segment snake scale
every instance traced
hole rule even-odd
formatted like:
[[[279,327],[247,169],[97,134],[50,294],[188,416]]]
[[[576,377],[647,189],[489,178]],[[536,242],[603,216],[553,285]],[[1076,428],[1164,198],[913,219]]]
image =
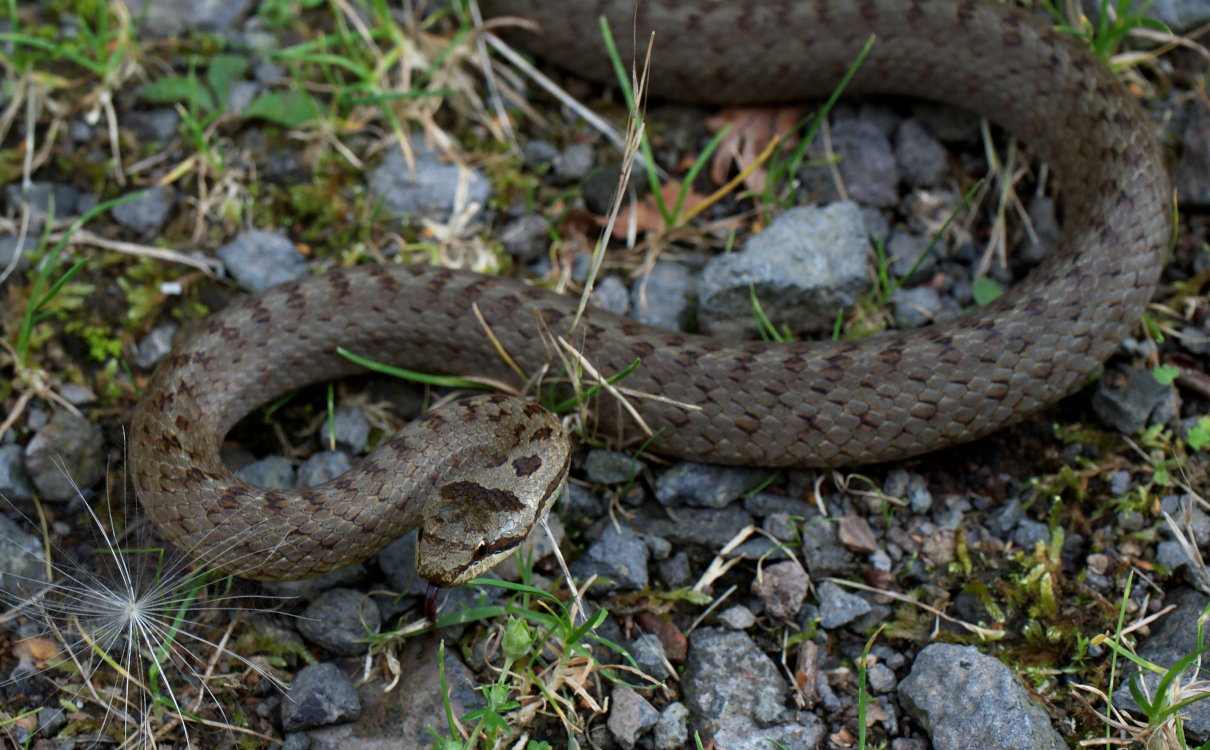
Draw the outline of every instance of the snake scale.
[[[470,308],[476,304],[504,348],[529,375],[553,358],[540,332],[565,333],[603,374],[642,360],[624,385],[695,406],[692,410],[649,399],[634,402],[658,437],[651,449],[666,455],[727,464],[812,467],[867,463],[911,456],[985,435],[1079,388],[1127,334],[1153,293],[1171,231],[1169,183],[1151,124],[1121,83],[1080,44],[1019,9],[971,0],[642,0],[635,15],[632,0],[480,0],[486,13],[535,19],[542,32],[514,37],[541,56],[589,77],[607,81],[610,69],[599,43],[598,18],[606,15],[619,38],[655,36],[653,96],[730,104],[800,99],[828,94],[871,33],[877,42],[848,90],[938,99],[983,114],[1021,138],[1054,169],[1063,203],[1064,229],[1058,250],[997,302],[947,323],[850,342],[739,343],[659,330],[591,308],[569,335],[576,300],[512,280],[430,267],[367,266],[335,271],[239,300],[209,319],[158,368],[133,419],[133,481],[148,513],[166,539],[206,562],[256,579],[303,578],[368,556],[405,530],[418,526],[420,573],[440,584],[455,584],[491,566],[518,544],[557,491],[569,463],[569,440],[555,417],[514,397],[488,396],[457,402],[413,423],[347,473],[320,487],[287,491],[259,489],[237,480],[218,458],[221,441],[237,419],[290,389],[347,375],[358,370],[333,352],[338,345],[410,369],[484,376],[521,384],[494,350]],[[606,434],[633,434],[633,425],[613,399],[598,397],[594,416]]]

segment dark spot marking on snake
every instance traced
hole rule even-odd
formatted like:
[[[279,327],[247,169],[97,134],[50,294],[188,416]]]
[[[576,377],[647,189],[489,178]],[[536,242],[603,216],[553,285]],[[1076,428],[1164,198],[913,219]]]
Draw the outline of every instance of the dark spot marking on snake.
[[[524,510],[526,506],[515,493],[505,490],[488,488],[474,482],[466,481],[456,481],[443,485],[439,491],[440,497],[444,500],[452,502],[473,503],[497,511],[519,511]]]
[[[547,426],[537,428],[531,437],[531,442],[544,441],[549,440],[553,435],[553,429]]]
[[[760,429],[760,421],[750,415],[743,415],[735,418],[734,423],[737,428],[750,435],[757,433]]]
[[[542,465],[542,459],[536,454],[516,459],[512,462],[515,472],[518,477],[528,477],[537,471]]]

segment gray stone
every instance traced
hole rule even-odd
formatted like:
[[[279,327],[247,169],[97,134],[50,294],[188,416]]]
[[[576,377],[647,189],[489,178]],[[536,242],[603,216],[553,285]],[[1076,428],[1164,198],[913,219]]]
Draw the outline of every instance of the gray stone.
[[[356,590],[335,587],[323,593],[305,609],[297,624],[298,630],[307,640],[320,646],[335,654],[346,656],[358,656],[366,652],[368,639],[380,629],[381,615],[376,603],[368,596]]]
[[[0,515],[0,602],[6,602],[6,608],[14,603],[9,598],[20,601],[29,597],[38,591],[46,580],[44,551],[40,540],[4,515]]]
[[[371,426],[365,414],[361,408],[354,406],[341,406],[335,410],[331,422],[331,435],[329,435],[326,421],[323,434],[325,441],[330,437],[334,437],[335,441],[353,453],[361,453],[366,449],[368,442]]]
[[[681,588],[686,586],[692,581],[692,572],[688,555],[683,550],[658,563],[658,571],[660,579],[670,588]]]
[[[861,597],[845,590],[831,581],[826,581],[816,587],[819,600],[820,623],[822,627],[829,630],[841,627],[869,613],[872,609],[870,603]]]
[[[227,112],[236,115],[241,115],[244,111],[253,101],[261,91],[261,85],[255,81],[242,80],[233,82],[228,92],[227,100],[225,104]]]
[[[260,292],[282,283],[301,278],[306,275],[306,262],[290,240],[281,233],[259,230],[250,230],[242,233],[218,250],[218,255],[227,270],[246,291]]]
[[[675,545],[694,544],[716,550],[728,542],[745,527],[753,522],[752,516],[737,508],[718,509],[685,507],[676,509],[671,515],[664,514],[654,515],[646,508],[635,517],[633,522],[637,528],[645,533],[665,538]]]
[[[1037,263],[1049,256],[1058,245],[1061,235],[1061,229],[1058,221],[1055,200],[1045,195],[1035,195],[1029,203],[1028,212],[1034,236],[1026,236],[1020,247],[1021,260],[1031,263]]]
[[[699,628],[690,635],[690,646],[681,685],[684,699],[704,737],[716,736],[725,729],[736,726],[751,728],[754,723],[763,726],[787,721],[791,715],[785,704],[788,686],[775,664],[744,632],[715,628]]]
[[[433,744],[433,733],[448,737],[445,709],[446,697],[454,715],[461,717],[483,705],[482,695],[476,688],[475,678],[448,642],[445,650],[444,671],[448,691],[443,691],[439,677],[438,660],[440,635],[407,639],[400,648],[398,654],[400,672],[406,680],[389,691],[383,679],[371,679],[357,687],[363,710],[355,722],[310,730],[311,750],[393,750],[427,747]]]
[[[642,696],[633,689],[625,685],[619,684],[614,687],[611,694],[611,705],[607,725],[610,732],[619,745],[627,750],[634,748],[640,737],[656,725],[660,717],[659,712]]]
[[[1139,368],[1130,368],[1107,373],[1099,382],[1090,404],[1099,418],[1109,426],[1125,434],[1132,435],[1150,424],[1161,424],[1167,422],[1175,413],[1175,391],[1172,385],[1164,385],[1158,382],[1150,370]]]
[[[559,156],[559,151],[555,146],[546,141],[538,140],[529,140],[522,147],[522,156],[525,166],[530,169],[537,170],[550,167]]]
[[[76,406],[82,406],[96,402],[97,396],[91,389],[86,386],[74,383],[66,383],[59,388],[59,394],[69,403]]]
[[[1006,538],[1015,528],[1023,516],[1023,511],[1019,498],[1013,498],[995,510],[988,516],[986,524],[989,531],[997,537]]]
[[[649,550],[640,537],[629,527],[606,522],[600,536],[571,567],[572,574],[579,580],[585,580],[595,574],[603,579],[599,584],[603,590],[637,590],[646,588],[648,584],[648,570]]]
[[[1155,561],[1169,570],[1175,572],[1189,565],[1192,561],[1181,544],[1173,540],[1163,541],[1156,545]]]
[[[123,124],[131,128],[140,140],[150,143],[166,143],[174,138],[180,124],[180,115],[172,108],[161,108],[152,110],[131,112],[124,115]]]
[[[805,600],[809,584],[809,579],[806,572],[798,562],[792,560],[764,567],[752,584],[752,590],[765,604],[766,612],[774,618],[785,621],[794,618]]]
[[[91,423],[85,418],[64,410],[59,410],[25,447],[25,466],[34,485],[43,499],[55,501],[65,500],[76,497],[78,490],[88,490],[105,476],[104,442],[100,427]]]
[[[571,518],[596,519],[604,513],[604,504],[602,500],[593,490],[572,482],[567,482],[561,497],[561,508]]]
[[[1187,528],[1192,530],[1193,541],[1200,547],[1210,546],[1210,519],[1193,496],[1189,495],[1168,495],[1161,499],[1161,510],[1170,515],[1183,533],[1188,533]],[[1163,533],[1167,534],[1171,533],[1166,524],[1161,527]]]
[[[808,520],[802,527],[803,542],[802,549],[805,564],[809,573],[817,579],[832,576],[844,575],[856,569],[856,560],[852,555],[838,540],[835,525],[827,519],[818,516]]]
[[[24,189],[19,182],[8,185],[5,189],[5,196],[9,207],[15,211],[24,204],[29,206],[32,218],[41,226],[41,220],[52,212],[55,220],[78,215],[90,209],[95,203],[95,197],[82,192],[70,184],[35,181]]]
[[[745,497],[743,504],[745,510],[756,517],[763,517],[778,514],[800,519],[817,514],[817,510],[800,498],[766,492],[759,492]]]
[[[18,256],[18,245],[16,236],[0,237],[0,275],[4,273],[13,262],[14,256]],[[20,252],[14,268],[17,271],[23,271],[30,266],[29,253],[38,247],[37,237],[27,236],[20,246]]]
[[[751,300],[753,289],[766,316],[776,324],[789,324],[792,329],[803,331],[831,330],[838,309],[848,309],[867,288],[866,258],[869,242],[860,210],[854,202],[839,202],[825,207],[801,206],[783,212],[760,233],[748,239],[742,251],[716,256],[706,266],[701,276],[699,320],[705,330],[719,335],[734,336],[746,335],[759,329]]]
[[[443,222],[449,219],[455,208],[463,210],[473,204],[485,206],[491,194],[491,183],[479,172],[445,162],[417,136],[410,140],[415,156],[415,169],[410,169],[399,148],[390,148],[383,162],[371,173],[369,180],[370,195],[392,216],[404,221],[413,221],[423,218]]]
[[[930,270],[936,266],[936,254],[939,244],[930,250],[930,242],[928,238],[897,228],[891,235],[886,245],[886,252],[891,264],[890,270],[894,278],[901,283],[917,283],[925,278]]]
[[[756,727],[747,722],[740,721],[724,727],[714,735],[716,746],[728,750],[768,750],[772,748],[819,748],[827,732],[823,724],[814,714],[804,714],[799,722],[782,724],[768,727]]]
[[[34,494],[34,489],[24,465],[22,448],[14,444],[0,446],[0,497],[10,501],[31,499]]]
[[[1113,471],[1109,476],[1110,492],[1116,497],[1120,497],[1129,493],[1133,486],[1133,479],[1129,471],[1125,470]]]
[[[1145,7],[1148,15],[1164,22],[1178,34],[1192,29],[1205,23],[1210,20],[1210,3],[1206,0],[1154,0]],[[1095,17],[1095,6],[1091,17]]]
[[[1013,542],[1019,547],[1025,550],[1032,550],[1038,542],[1047,543],[1050,538],[1050,531],[1047,525],[1029,518],[1020,518],[1012,535]]]
[[[499,232],[499,239],[506,252],[516,257],[523,262],[533,261],[545,256],[550,244],[550,222],[541,214],[526,214],[507,223]]]
[[[942,299],[936,290],[929,286],[922,286],[908,289],[901,288],[896,290],[891,297],[896,325],[901,328],[916,328],[927,324],[937,319],[943,308]]]
[[[361,702],[356,688],[340,668],[332,663],[322,662],[304,667],[295,677],[285,698],[282,702],[282,724],[286,731],[294,731],[354,720],[361,714]]]
[[[176,200],[176,192],[170,187],[156,185],[143,191],[137,198],[113,207],[110,212],[114,220],[119,224],[142,236],[151,236],[160,230],[169,217]]]
[[[790,542],[798,538],[799,534],[797,524],[789,514],[781,513],[775,513],[767,516],[762,520],[761,528],[777,541]]]
[[[342,451],[322,451],[311,456],[299,467],[297,475],[297,485],[301,487],[313,487],[323,484],[348,471],[352,465],[349,455]]]
[[[897,205],[899,198],[898,191],[899,171],[889,138],[878,125],[864,120],[846,120],[835,124],[832,130],[832,147],[839,160],[837,167],[847,190],[852,199],[864,205],[887,208]]]
[[[894,671],[884,664],[879,661],[867,670],[867,680],[871,690],[876,693],[888,693],[896,687],[897,681]]]
[[[627,650],[642,671],[649,676],[657,680],[664,680],[674,675],[668,670],[666,653],[662,643],[656,635],[649,633],[642,633],[627,645]]]
[[[220,32],[228,30],[250,10],[253,4],[253,0],[123,0],[130,12],[131,17],[138,25],[141,32],[158,37],[168,37],[200,32]]]
[[[406,533],[380,550],[377,557],[379,565],[392,590],[403,595],[424,595],[428,589],[428,583],[417,573],[416,560],[418,533],[415,529]]]
[[[589,481],[601,484],[620,484],[631,481],[637,477],[644,467],[642,462],[629,455],[620,452],[601,449],[593,449],[587,454],[584,465],[585,473]]]
[[[659,261],[651,269],[649,273],[634,282],[631,288],[631,314],[633,318],[645,324],[670,330],[679,330],[687,323],[696,289],[697,280],[685,266],[675,262]]]
[[[734,630],[745,630],[754,626],[756,622],[755,616],[748,607],[741,605],[735,605],[724,610],[718,614],[718,620],[728,627]]]
[[[234,473],[238,478],[255,486],[270,489],[290,489],[296,486],[296,474],[294,465],[290,460],[282,456],[271,455],[246,465]]]
[[[935,750],[963,750],[976,747],[982,750],[1066,750],[1067,745],[1051,725],[1045,711],[1032,700],[1012,672],[997,659],[982,654],[974,647],[935,643],[923,649],[917,656],[908,677],[899,684],[898,693],[901,704],[916,721],[928,731]]]
[[[553,163],[554,175],[558,182],[565,184],[575,183],[588,175],[594,165],[594,151],[590,143],[576,143],[568,146],[557,156]]]
[[[630,305],[630,294],[624,282],[617,275],[606,275],[597,279],[590,298],[590,305],[623,317],[628,313]]]
[[[662,505],[669,506],[679,502],[696,507],[723,508],[729,505],[763,480],[766,475],[765,471],[688,462],[681,462],[663,473],[656,482],[656,497]]]
[[[940,184],[946,176],[948,165],[947,154],[943,146],[917,119],[907,119],[900,124],[896,132],[895,153],[897,162],[908,185],[915,187],[930,187]]]
[[[654,729],[653,738],[653,743],[655,750],[677,750],[687,744],[689,734],[688,729],[689,709],[680,701],[671,703],[664,708]]]
[[[135,357],[135,364],[139,367],[146,370],[152,369],[166,356],[171,352],[175,335],[178,330],[178,325],[174,322],[168,321],[158,325],[149,332],[138,344]]]

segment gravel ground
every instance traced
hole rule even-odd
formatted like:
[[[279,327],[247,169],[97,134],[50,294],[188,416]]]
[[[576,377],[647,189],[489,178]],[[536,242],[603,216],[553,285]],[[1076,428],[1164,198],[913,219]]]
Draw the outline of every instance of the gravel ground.
[[[0,270],[4,350],[0,366],[0,735],[15,747],[71,748],[102,737],[142,746],[337,748],[436,747],[763,748],[1061,748],[1090,739],[1177,749],[1175,724],[1140,708],[1130,688],[1139,655],[1164,669],[1197,652],[1210,579],[1200,551],[1210,540],[1206,474],[1210,444],[1210,118],[1204,50],[1179,48],[1125,75],[1150,111],[1170,156],[1181,206],[1180,231],[1148,319],[1082,391],[1018,426],[972,444],[896,464],[833,472],[769,471],[670,462],[584,434],[549,527],[483,582],[435,593],[416,575],[414,532],[364,562],[311,581],[264,585],[191,573],[141,519],[124,480],[124,426],[152,370],[189,326],[238,296],[353,263],[429,262],[515,275],[577,295],[591,275],[591,253],[616,189],[622,155],[566,107],[507,71],[497,83],[529,100],[533,116],[510,103],[516,146],[500,131],[476,55],[445,10],[380,13],[371,3],[79,1],[24,5],[0,27],[8,78],[0,94]],[[760,334],[751,294],[776,329],[804,338],[925,326],[958,315],[1020,279],[1054,248],[1063,197],[1048,194],[1044,170],[1015,158],[1010,191],[984,158],[989,144],[1006,160],[1008,137],[965,113],[915,101],[843,101],[787,190],[796,207],[776,211],[750,193],[731,191],[687,227],[669,232],[658,218],[645,175],[632,182],[637,243],[618,231],[594,280],[591,303],[655,326],[735,338]],[[243,480],[265,487],[313,486],[341,474],[446,391],[369,375],[301,391],[246,418],[226,438],[223,457]],[[653,155],[680,179],[710,141],[712,111],[655,103],[648,112]],[[89,220],[70,247],[83,264],[26,325],[27,313],[67,264],[40,273],[49,249],[75,216]],[[621,127],[626,115],[616,93],[552,72],[569,93]],[[1210,740],[1210,703],[1194,701],[1179,713],[1189,744]],[[1155,9],[1180,32],[1210,17],[1210,8],[1190,2]],[[1191,668],[1166,694],[1172,703],[1204,690]],[[692,202],[716,190],[706,168],[687,190]],[[30,37],[73,51],[58,58]],[[134,200],[110,208],[105,202],[145,188]],[[1160,675],[1140,679],[1153,696]],[[570,594],[561,558],[580,593]]]

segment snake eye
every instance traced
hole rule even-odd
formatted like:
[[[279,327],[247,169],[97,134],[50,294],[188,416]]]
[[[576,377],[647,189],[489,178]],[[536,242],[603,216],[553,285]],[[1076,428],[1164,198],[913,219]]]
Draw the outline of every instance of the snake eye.
[[[492,542],[482,542],[477,546],[472,555],[473,560],[477,562],[491,556],[495,556],[512,550],[520,545],[524,537],[512,537],[510,538],[502,538]]]

